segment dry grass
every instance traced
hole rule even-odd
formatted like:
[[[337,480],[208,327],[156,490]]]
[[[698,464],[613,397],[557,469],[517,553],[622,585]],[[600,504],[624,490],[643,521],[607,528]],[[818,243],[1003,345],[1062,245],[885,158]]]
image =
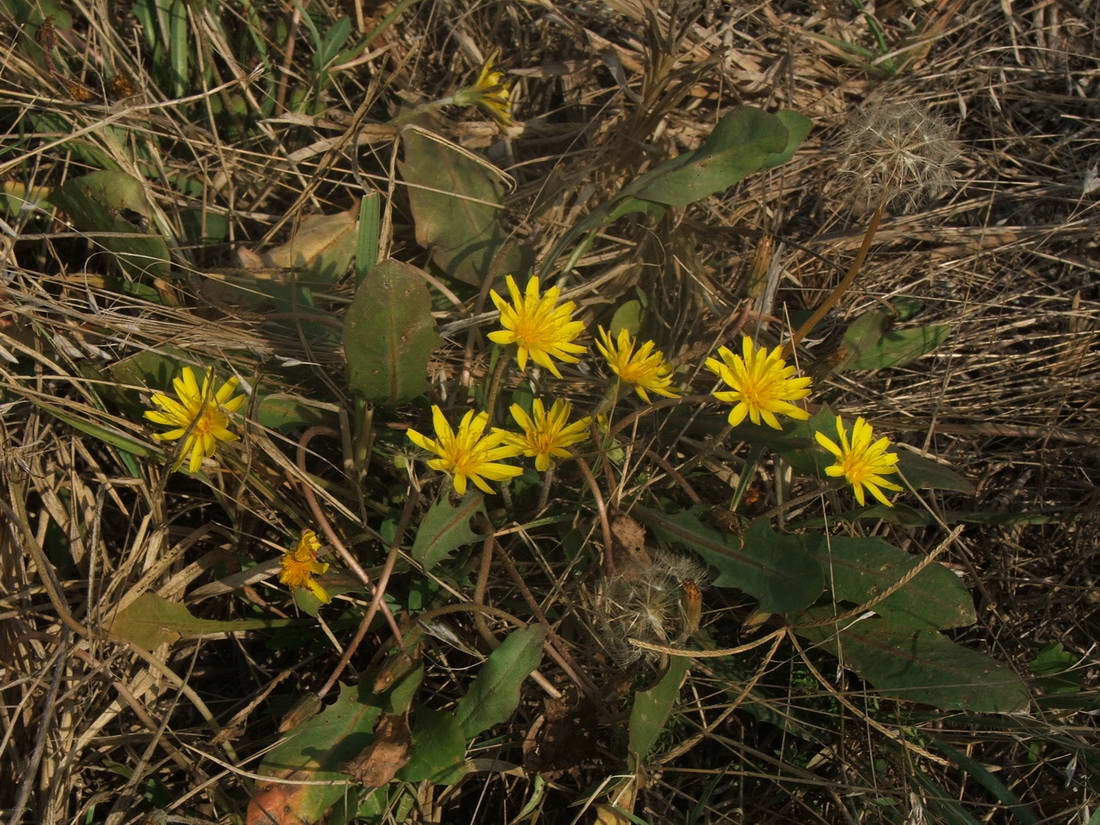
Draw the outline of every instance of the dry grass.
[[[393,136],[376,127],[402,104],[445,96],[496,46],[520,88],[518,125],[504,139],[472,110],[450,110],[449,138],[486,155],[515,179],[506,219],[538,255],[638,170],[698,144],[721,113],[738,103],[795,109],[814,119],[814,132],[792,162],[652,225],[613,226],[578,263],[567,286],[600,285],[579,299],[590,322],[641,290],[649,302],[648,329],[675,361],[689,362],[744,324],[778,338],[793,313],[817,305],[843,274],[867,223],[846,208],[844,125],[858,112],[913,101],[952,126],[961,147],[953,187],[938,199],[886,214],[865,270],[799,357],[813,365],[848,321],[899,296],[922,303],[916,322],[949,324],[952,336],[936,352],[900,369],[824,380],[845,414],[861,414],[914,447],[950,462],[978,484],[976,496],[928,495],[929,512],[1036,513],[1036,524],[969,524],[944,558],[975,593],[980,621],[960,638],[1023,672],[1040,647],[1059,642],[1079,657],[1086,697],[1096,698],[1100,524],[1100,191],[1082,192],[1086,171],[1100,161],[1100,2],[880,2],[876,12],[897,73],[859,63],[840,41],[878,49],[870,21],[848,3],[473,2],[436,0],[408,5],[362,53],[333,68],[317,106],[291,116],[285,105],[314,82],[311,39],[294,3],[185,2],[190,69],[177,84],[125,5],[67,3],[73,25],[37,34],[54,58],[37,60],[33,31],[9,13],[0,28],[3,186],[9,203],[0,234],[0,819],[28,823],[230,822],[243,817],[257,756],[277,738],[276,723],[294,698],[325,683],[354,627],[332,625],[329,646],[270,645],[260,634],[183,642],[148,655],[104,637],[114,612],[145,591],[187,600],[197,614],[220,619],[294,612],[270,562],[300,528],[314,523],[303,483],[376,574],[385,549],[365,539],[406,485],[377,467],[404,448],[387,420],[370,476],[350,476],[339,442],[318,434],[302,460],[291,437],[253,423],[210,487],[146,460],[134,478],[114,450],[57,417],[58,412],[146,439],[137,386],[118,393],[107,367],[132,355],[169,348],[196,364],[218,363],[257,386],[298,392],[350,411],[337,343],[252,312],[223,287],[238,277],[235,251],[284,242],[304,216],[347,210],[367,188],[394,195],[382,252],[424,266],[392,164]],[[647,823],[907,822],[1080,822],[1098,806],[1095,716],[1041,705],[1011,718],[936,713],[878,699],[842,672],[824,673],[847,705],[822,688],[794,649],[736,664],[712,659],[695,667],[634,811]],[[108,163],[148,181],[144,232],[172,239],[172,270],[151,295],[120,293],[98,237],[78,232],[38,194]],[[507,545],[533,597],[564,616],[581,685],[631,685],[597,652],[579,612],[578,580],[589,568],[550,532],[534,529]],[[510,823],[532,792],[532,775],[490,766],[455,787],[424,792],[415,822]],[[593,820],[581,807],[624,770],[620,752],[567,740],[540,807],[544,824]],[[612,741],[625,725],[622,706],[583,703],[569,715],[531,690],[510,728],[483,755],[521,762],[519,743],[540,712]],[[486,369],[475,329],[455,331],[434,361],[436,391],[463,393]],[[571,471],[557,481],[549,513],[568,513],[571,542],[603,542],[584,480]],[[459,694],[471,656],[435,640],[426,687],[442,700]],[[704,621],[719,644],[736,645],[748,608],[725,593],[706,593]],[[322,31],[342,13],[363,33],[384,22],[394,3],[307,4]],[[604,488],[609,504],[627,503],[642,486],[680,490],[644,457],[630,475]],[[984,766],[1028,808],[1023,814],[931,743],[938,737]],[[523,606],[514,579],[497,565],[480,591],[491,604]],[[916,553],[937,545],[944,531],[883,525],[876,529]],[[441,326],[478,312],[485,297],[456,285],[458,307],[439,297]],[[659,430],[638,441],[667,464],[682,465],[685,449]],[[200,600],[195,591],[243,568],[257,575],[231,593]],[[224,243],[189,242],[194,216],[227,224]],[[693,481],[706,503],[725,504],[731,492],[718,477]],[[579,405],[595,400],[600,384],[575,372],[571,395]],[[384,636],[369,633],[348,674],[364,666]],[[328,306],[348,301],[354,286],[347,280],[324,290]],[[472,646],[478,630],[462,616],[448,626]],[[458,601],[475,599],[473,582],[447,581]],[[561,690],[571,681],[545,659],[543,671]],[[756,701],[744,705],[739,690],[755,676]],[[939,794],[956,801],[956,809],[928,808]],[[116,77],[132,83],[134,96],[118,96]],[[403,565],[403,589],[417,577]]]

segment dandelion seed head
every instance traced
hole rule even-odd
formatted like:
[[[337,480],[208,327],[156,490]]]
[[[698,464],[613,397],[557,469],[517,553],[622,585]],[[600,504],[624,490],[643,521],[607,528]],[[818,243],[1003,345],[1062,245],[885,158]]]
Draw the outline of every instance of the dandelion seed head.
[[[837,178],[838,185],[842,186],[851,207],[858,212],[872,211],[881,204],[908,212],[937,197],[954,183],[954,175],[951,167],[961,154],[952,127],[914,101],[868,105],[850,118],[845,127],[840,145],[840,156],[844,159]]]

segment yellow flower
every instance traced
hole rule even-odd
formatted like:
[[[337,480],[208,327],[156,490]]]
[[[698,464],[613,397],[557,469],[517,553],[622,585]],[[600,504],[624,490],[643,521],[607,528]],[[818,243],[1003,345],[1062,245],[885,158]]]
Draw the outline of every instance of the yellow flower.
[[[493,68],[498,52],[494,51],[481,66],[478,76],[473,86],[463,88],[454,95],[454,101],[457,105],[464,106],[474,105],[479,106],[489,114],[499,124],[506,127],[514,124],[511,99],[512,83],[506,80],[503,72]]]
[[[541,399],[535,399],[532,406],[533,418],[518,404],[512,404],[510,408],[511,416],[524,433],[518,434],[495,428],[506,443],[518,448],[525,456],[534,457],[536,469],[542,473],[550,468],[552,458],[569,458],[573,456],[565,447],[585,441],[590,418],[583,418],[572,424],[567,424],[572,408],[570,402],[560,399],[554,401],[548,414]]]
[[[718,353],[721,359],[708,358],[704,364],[733,390],[712,393],[717,399],[735,404],[728,416],[730,426],[737,426],[748,416],[753,423],[759,425],[762,419],[769,426],[777,430],[782,429],[775,413],[780,413],[799,420],[809,419],[809,413],[789,402],[804,398],[810,394],[811,379],[807,377],[792,378],[795,368],[786,364],[782,356],[782,347],[777,346],[769,353],[765,347],[755,348],[751,338],[743,336],[741,357],[725,347],[720,347]]]
[[[571,342],[583,331],[584,323],[570,319],[576,305],[572,301],[557,305],[561,289],[553,287],[540,296],[540,283],[538,277],[531,277],[526,284],[525,293],[521,294],[513,276],[507,275],[506,283],[513,302],[507,303],[494,289],[489,294],[500,313],[501,329],[488,334],[490,340],[503,345],[515,343],[517,347],[517,359],[521,369],[525,369],[528,357],[557,377],[562,377],[552,358],[575,364],[580,359],[572,353],[584,353],[585,347]]]
[[[240,408],[247,397],[241,395],[231,398],[238,382],[237,377],[232,377],[221,385],[216,393],[212,393],[213,369],[207,369],[200,389],[191,367],[184,367],[180,375],[172,380],[178,401],[163,393],[155,393],[150,400],[159,410],[148,410],[143,413],[145,418],[156,423],[175,428],[166,432],[155,434],[154,438],[165,442],[184,438],[182,448],[172,469],[179,469],[185,457],[190,456],[188,470],[193,473],[198,471],[204,458],[215,455],[218,443],[236,440],[236,436],[228,430],[229,416]]]
[[[879,488],[900,492],[901,487],[882,478],[884,474],[896,473],[898,455],[885,452],[891,443],[885,436],[872,443],[872,427],[861,417],[856,417],[850,442],[840,415],[836,419],[836,429],[840,442],[839,446],[821,432],[815,432],[816,441],[837,458],[837,463],[826,468],[825,472],[830,476],[836,477],[843,476],[853,487],[856,499],[861,506],[865,504],[864,487],[879,501],[888,506],[893,506]]]
[[[438,406],[433,405],[432,410],[436,440],[431,439],[412,429],[407,430],[408,438],[416,445],[439,456],[428,461],[428,466],[451,475],[455,491],[460,495],[465,495],[468,479],[487,494],[493,492],[485,480],[502,481],[519,475],[523,471],[520,467],[496,462],[502,459],[516,457],[520,449],[510,445],[503,445],[504,440],[498,431],[483,435],[488,423],[488,415],[484,412],[475,414],[473,410],[467,411],[460,422],[457,433],[453,430]]]
[[[661,352],[655,349],[655,342],[651,340],[643,344],[634,352],[636,342],[625,328],[620,330],[616,342],[601,325],[598,329],[600,340],[596,342],[598,349],[621,380],[633,385],[637,394],[647,403],[651,403],[647,391],[671,398],[679,397],[679,393],[671,389],[672,373]]]
[[[285,550],[281,563],[280,582],[292,588],[307,588],[323,603],[327,604],[331,602],[331,597],[313,577],[325,573],[331,565],[317,561],[317,555],[322,545],[313,531],[306,529],[302,533],[296,548]]]

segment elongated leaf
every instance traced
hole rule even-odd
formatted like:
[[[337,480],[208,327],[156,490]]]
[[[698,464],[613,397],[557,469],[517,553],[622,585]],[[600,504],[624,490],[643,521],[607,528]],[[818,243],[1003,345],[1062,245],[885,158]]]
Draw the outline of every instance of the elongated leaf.
[[[31,402],[37,407],[76,429],[125,452],[141,457],[150,457],[163,458],[163,452],[156,446],[114,428],[81,418],[53,405],[38,401],[32,398]]]
[[[380,204],[381,198],[378,193],[372,193],[361,200],[356,242],[355,263],[356,275],[359,282],[367,276],[377,261],[380,239]]]
[[[176,641],[183,637],[205,634],[286,627],[299,623],[292,619],[258,619],[214,620],[201,619],[193,616],[183,604],[170,601],[150,592],[145,592],[116,615],[111,626],[112,634],[121,637],[146,650],[152,650],[162,644]]]
[[[405,130],[403,134],[404,161],[399,163],[400,176],[409,184],[408,193],[418,243],[431,250],[433,262],[452,277],[479,286],[490,271],[499,252],[508,245],[496,262],[495,275],[519,271],[523,264],[519,247],[508,242],[499,218],[502,193],[499,178],[482,163],[415,130]]]
[[[958,645],[936,631],[897,626],[883,618],[874,617],[847,624],[838,636],[834,626],[808,628],[798,626],[808,620],[815,621],[828,615],[825,608],[802,613],[794,628],[798,634],[820,644],[836,656],[840,649],[841,661],[885,695],[910,701],[926,703],[945,710],[965,710],[979,712],[1014,712],[1026,708],[1030,697],[1026,686],[1010,668],[983,654]]]
[[[1021,825],[1038,825],[1040,819],[1032,809],[1028,806],[999,779],[977,761],[940,740],[933,737],[931,746],[953,761],[968,774],[995,799],[1006,807]]]
[[[811,127],[810,121],[797,113],[787,111],[776,115],[749,107],[740,107],[722,118],[700,148],[679,157],[650,173],[650,177],[632,194],[637,198],[671,206],[683,206],[724,190],[741,180],[747,174],[777,165],[788,160]]]
[[[155,391],[162,391],[170,387],[172,378],[178,375],[182,365],[187,363],[187,352],[173,347],[165,347],[166,354],[152,351],[143,351],[113,363],[108,369],[111,375],[118,383],[150,388]]]
[[[713,584],[719,587],[737,587],[757,599],[761,610],[769,612],[784,612],[801,609],[811,604],[822,591],[824,584],[821,568],[812,555],[808,553],[801,537],[774,533],[766,520],[756,520],[744,535],[744,541],[705,525],[699,520],[700,508],[671,515],[637,506],[631,513],[654,528],[658,536],[686,547],[698,553],[720,572]]]
[[[321,409],[298,396],[281,393],[273,393],[265,396],[257,403],[254,416],[258,423],[276,430],[289,430],[326,423],[333,425],[336,417],[332,412]]]
[[[366,687],[342,686],[337,702],[288,733],[287,740],[266,754],[258,773],[285,779],[320,781],[346,780],[348,784],[306,785],[265,782],[259,786],[249,805],[247,825],[268,825],[273,822],[312,825],[322,820],[329,808],[338,803],[332,817],[348,819],[345,804],[355,806],[355,794],[349,792],[350,777],[341,771],[343,766],[368,746],[381,710],[367,702]]]
[[[419,395],[427,389],[427,365],[429,357],[439,341],[431,315],[431,299],[424,281],[414,266],[388,259],[376,265],[368,278],[361,283],[348,310],[344,326],[343,343],[348,364],[350,388],[369,401],[382,404],[393,404]]]
[[[900,470],[910,484],[919,489],[925,488],[950,490],[967,493],[974,493],[976,488],[972,482],[950,467],[943,464],[905,450],[898,450]]]
[[[100,171],[72,179],[52,194],[51,201],[68,215],[75,227],[92,235],[96,243],[111,253],[124,272],[136,279],[144,275],[167,277],[169,270],[169,251],[164,239],[153,235],[120,216],[120,210],[129,210],[146,217],[152,213],[145,195],[145,185],[134,177],[118,171]],[[141,237],[100,236],[95,233],[120,233],[124,235],[145,235]]]
[[[478,513],[485,514],[483,495],[476,491],[471,491],[456,505],[452,505],[445,497],[431,507],[419,526],[410,554],[424,566],[426,572],[449,556],[454,550],[484,538],[470,528],[470,519]]]
[[[656,743],[672,711],[691,662],[688,657],[674,656],[670,658],[668,668],[656,685],[645,691],[638,691],[635,695],[629,722],[629,751],[632,757],[641,763]]]
[[[469,739],[498,723],[506,721],[519,703],[521,683],[536,668],[541,658],[546,629],[539,625],[532,625],[512,632],[487,660],[465,696],[458,703],[456,717],[464,736]]]
[[[827,573],[826,578],[836,599],[861,604],[890,588],[919,563],[919,559],[877,538],[851,538],[836,536],[827,540],[819,536],[810,544]],[[889,619],[894,625],[929,629],[937,629],[966,626],[976,621],[972,597],[958,577],[938,563],[932,563],[894,594],[870,608]]]
[[[442,785],[453,784],[466,773],[465,755],[466,745],[460,722],[451,714],[422,707],[417,710],[412,727],[412,745],[410,760],[397,774],[398,778],[411,782],[426,780]]]
[[[837,372],[849,369],[874,370],[900,365],[926,354],[937,348],[950,335],[950,328],[941,324],[890,331],[889,326],[892,317],[888,312],[872,311],[861,316],[849,326],[843,337],[842,346],[847,354],[835,368]]]

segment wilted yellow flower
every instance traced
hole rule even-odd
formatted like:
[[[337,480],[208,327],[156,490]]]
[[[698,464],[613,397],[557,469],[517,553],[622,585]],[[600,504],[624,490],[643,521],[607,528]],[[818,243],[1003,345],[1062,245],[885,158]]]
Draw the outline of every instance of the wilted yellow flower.
[[[719,347],[718,354],[722,361],[709,357],[704,364],[733,389],[713,392],[715,399],[735,404],[727,418],[731,426],[737,426],[748,416],[753,423],[759,425],[761,420],[774,429],[782,429],[775,413],[780,413],[799,420],[809,419],[809,413],[789,402],[804,398],[810,394],[811,379],[807,377],[792,378],[795,368],[786,364],[782,356],[782,347],[777,346],[769,353],[765,347],[756,348],[749,336],[743,336],[742,355],[738,356],[726,347]]]
[[[525,456],[534,457],[536,469],[542,473],[550,468],[552,458],[569,458],[573,455],[564,448],[585,441],[590,418],[583,418],[571,424],[567,423],[573,409],[569,401],[558,399],[554,401],[548,414],[541,399],[534,399],[532,406],[533,416],[528,414],[519,404],[512,404],[510,408],[511,415],[519,427],[524,431],[520,434],[496,429],[506,443],[518,448]]]
[[[859,416],[853,426],[850,442],[840,415],[836,419],[836,428],[839,439],[839,445],[820,432],[815,432],[816,441],[837,458],[837,462],[824,470],[828,475],[834,477],[843,476],[853,487],[856,499],[861,506],[865,504],[864,487],[879,501],[888,506],[893,506],[879,488],[900,492],[901,487],[882,478],[884,474],[896,473],[898,455],[886,452],[891,443],[885,436],[872,443],[872,426]]]
[[[494,290],[490,290],[490,296],[499,311],[502,328],[489,334],[489,339],[503,345],[515,343],[517,347],[517,359],[521,369],[525,369],[528,357],[557,377],[562,377],[552,358],[575,364],[580,359],[573,353],[583,353],[586,348],[573,342],[584,329],[583,322],[570,320],[576,305],[571,301],[558,305],[560,289],[554,286],[541,295],[539,279],[533,276],[526,283],[525,294],[521,294],[513,276],[508,274],[506,282],[512,301],[510,305]]]
[[[307,588],[323,603],[328,604],[332,598],[313,577],[325,573],[329,568],[329,564],[318,561],[317,555],[322,546],[314,531],[306,529],[302,533],[296,548],[285,550],[281,563],[280,582],[292,588]]]
[[[431,439],[412,429],[407,430],[408,438],[416,445],[438,456],[428,461],[428,466],[451,475],[455,491],[460,495],[465,495],[468,479],[487,494],[493,492],[485,480],[502,481],[523,473],[520,467],[496,462],[519,455],[520,451],[517,447],[505,444],[499,430],[483,436],[488,423],[488,414],[468,410],[461,420],[456,434],[437,405],[433,405],[432,410],[436,439]]]
[[[671,389],[672,373],[661,352],[655,349],[655,341],[649,340],[634,351],[636,342],[625,328],[620,330],[616,341],[601,325],[598,329],[600,339],[595,343],[611,368],[621,380],[634,386],[636,392],[646,403],[650,403],[648,391],[670,398],[679,397],[679,393]]]
[[[482,65],[475,83],[458,91],[453,98],[456,104],[461,106],[478,105],[491,116],[500,126],[510,126],[514,124],[512,113],[512,82],[505,80],[504,72],[493,68],[498,52],[493,52]]]
[[[165,442],[184,438],[182,449],[172,469],[179,469],[185,457],[189,456],[189,472],[198,472],[204,458],[215,455],[218,443],[236,440],[236,436],[228,430],[229,416],[240,408],[246,399],[244,394],[231,398],[239,380],[234,376],[223,383],[216,393],[212,393],[213,369],[207,369],[200,389],[193,371],[190,367],[184,367],[180,375],[172,380],[178,401],[163,393],[155,393],[150,400],[160,409],[144,411],[145,418],[158,424],[175,427],[167,432],[155,434],[154,438]]]

